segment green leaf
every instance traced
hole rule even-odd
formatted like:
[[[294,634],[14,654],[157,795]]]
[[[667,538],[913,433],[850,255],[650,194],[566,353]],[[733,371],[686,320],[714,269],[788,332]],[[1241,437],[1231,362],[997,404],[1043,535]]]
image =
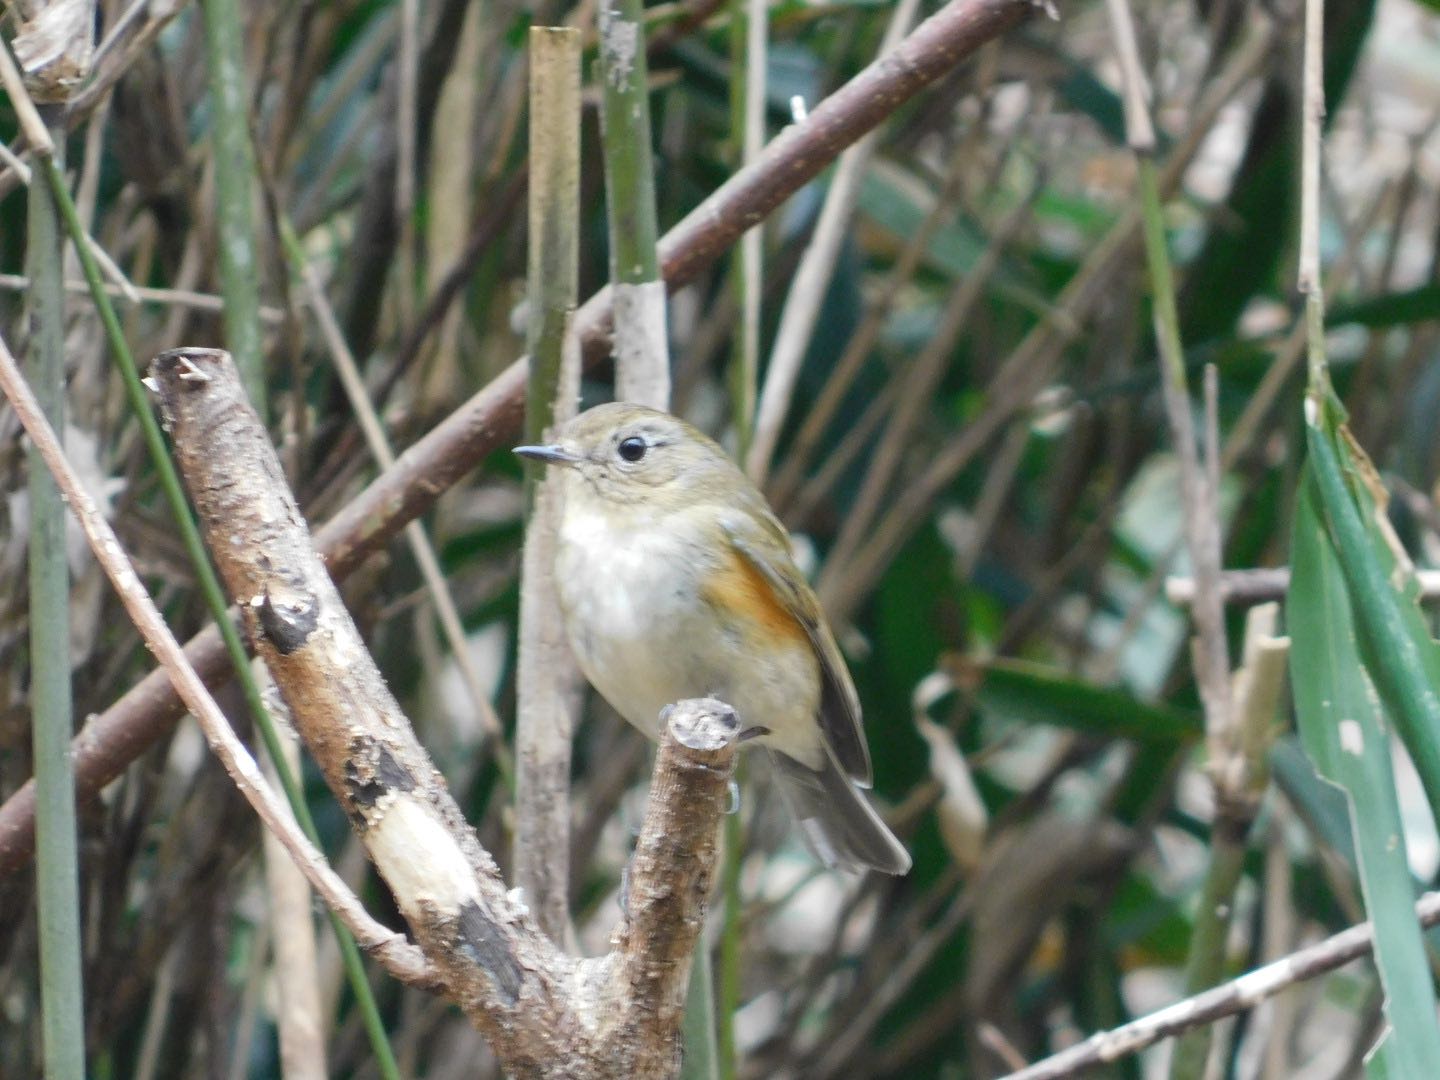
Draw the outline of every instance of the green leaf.
[[[1377,328],[1408,324],[1440,318],[1440,284],[1431,283],[1411,289],[1367,298],[1337,305],[1327,316],[1326,322],[1329,327],[1354,325]]]
[[[925,224],[934,192],[927,184],[893,162],[883,161],[866,173],[857,201],[858,211],[880,228],[900,240],[912,236]],[[963,278],[973,270],[987,248],[987,238],[962,217],[934,228],[926,246],[925,263],[929,268],[952,278]],[[993,276],[991,287],[995,294],[1038,315],[1051,315],[1051,300],[1024,277],[1021,265],[1011,258],[1002,258]]]
[[[1416,765],[1433,811],[1440,808],[1440,651],[1430,636],[1416,599],[1418,591],[1412,571],[1397,558],[1399,546],[1383,510],[1384,493],[1372,465],[1344,427],[1338,403],[1319,395],[1307,399],[1307,444],[1310,454],[1307,468],[1332,548],[1338,558],[1356,615],[1357,641],[1382,696]]]
[[[899,237],[910,237],[921,227],[929,211],[928,199],[932,197],[930,189],[903,169],[888,166],[867,171],[857,201],[858,209],[882,229]],[[932,267],[951,277],[962,277],[975,267],[984,250],[984,240],[963,220],[944,224],[934,230],[927,245],[926,260]]]
[[[988,713],[1031,723],[1056,726],[1111,738],[1127,738],[1153,742],[1187,741],[1201,735],[1202,724],[1198,715],[1166,706],[1145,703],[1120,690],[1097,687],[1036,664],[1012,660],[994,660],[978,667],[975,674],[979,682],[975,700]]]
[[[1407,1075],[1402,1068],[1395,1049],[1395,1040],[1391,1031],[1387,1030],[1381,1033],[1379,1040],[1365,1058],[1366,1076],[1371,1080],[1403,1080]]]
[[[1276,784],[1317,839],[1341,856],[1353,868],[1356,861],[1350,826],[1348,804],[1344,796],[1330,783],[1317,775],[1312,760],[1306,756],[1294,736],[1287,735],[1276,741],[1269,756],[1270,773]]]
[[[1094,75],[1091,69],[1066,58],[1071,67],[1067,74],[1057,81],[1056,88],[1062,99],[1075,110],[1088,116],[1115,146],[1125,146],[1124,109],[1120,97]]]
[[[680,1073],[681,1080],[718,1080],[719,1071],[712,969],[709,947],[702,934],[698,942],[691,971],[685,1011],[682,1020],[683,1054]]]
[[[1384,710],[1360,654],[1356,618],[1344,572],[1324,522],[1313,463],[1306,463],[1292,541],[1292,574],[1286,609],[1291,640],[1292,685],[1302,740],[1322,775],[1346,791],[1367,911],[1374,927],[1376,963],[1386,995],[1386,1015],[1394,1034],[1393,1045],[1384,1052],[1396,1068],[1386,1075],[1416,1077],[1431,1075],[1425,1063],[1440,1061],[1440,1028],[1436,1025],[1434,988],[1414,907],[1415,893],[1407,864]]]

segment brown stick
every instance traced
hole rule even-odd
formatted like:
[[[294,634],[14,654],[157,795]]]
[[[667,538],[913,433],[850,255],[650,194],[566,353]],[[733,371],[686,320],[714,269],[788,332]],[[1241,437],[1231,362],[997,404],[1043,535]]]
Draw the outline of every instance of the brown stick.
[[[650,805],[632,879],[636,904],[609,957],[581,962],[555,947],[518,895],[509,894],[491,855],[481,846],[375,666],[318,555],[262,424],[248,403],[232,360],[221,350],[181,348],[158,356],[152,370],[182,472],[226,588],[240,605],[249,637],[290,708],[296,727],[390,890],[427,958],[444,979],[448,993],[489,1041],[509,1075],[604,1077],[664,1074],[657,1063],[678,1053],[678,1027],[693,942],[702,922],[715,856],[715,836],[732,770],[739,725],[732,710],[713,701],[682,703],[669,712]]]
[[[1038,10],[1032,0],[953,0],[913,32],[894,52],[875,62],[775,140],[755,163],[738,173],[661,240],[660,255],[668,289],[689,282],[750,228],[816,175],[847,146],[969,55]],[[370,553],[379,549],[485,457],[520,431],[525,393],[525,365],[522,360],[509,367],[406,452],[315,535],[330,574],[342,580]],[[167,677],[157,670],[84,728],[74,741],[77,799],[89,799],[172,727],[182,710]],[[34,785],[28,782],[0,807],[0,875],[12,871],[27,861],[33,849]],[[600,359],[609,343],[609,292],[603,289],[577,312],[575,327],[590,362]],[[192,639],[186,650],[197,673],[209,686],[226,676],[227,663],[217,632],[209,628]]]

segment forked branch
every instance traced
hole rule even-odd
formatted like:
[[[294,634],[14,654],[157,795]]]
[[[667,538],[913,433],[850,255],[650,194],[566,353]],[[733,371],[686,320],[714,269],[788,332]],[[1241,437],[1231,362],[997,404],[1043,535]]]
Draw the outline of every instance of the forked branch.
[[[715,860],[715,839],[734,759],[738,721],[728,706],[710,700],[680,703],[669,712],[651,793],[651,805],[630,878],[630,909],[606,958],[583,961],[564,952],[540,928],[521,896],[510,892],[387,688],[320,559],[266,433],[245,396],[229,354],[212,349],[179,349],[158,356],[151,372],[182,473],[227,590],[240,606],[249,637],[291,710],[296,726],[448,992],[488,1040],[511,1076],[669,1076],[678,1060],[678,1030],[693,948],[702,920]]]

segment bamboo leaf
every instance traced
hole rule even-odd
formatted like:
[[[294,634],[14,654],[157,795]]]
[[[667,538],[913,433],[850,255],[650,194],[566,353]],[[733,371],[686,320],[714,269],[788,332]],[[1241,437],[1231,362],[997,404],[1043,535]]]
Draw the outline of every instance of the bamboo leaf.
[[[1302,740],[1323,775],[1347,793],[1366,907],[1375,928],[1375,953],[1394,1039],[1385,1055],[1396,1068],[1389,1075],[1421,1077],[1429,1074],[1425,1063],[1440,1060],[1440,1031],[1435,1022],[1435,996],[1420,929],[1414,914],[1414,891],[1408,868],[1392,771],[1385,711],[1360,654],[1357,616],[1337,554],[1322,517],[1321,498],[1312,462],[1305,471],[1293,536],[1291,584],[1287,601],[1287,618],[1292,641],[1292,682]]]
[[[1418,322],[1440,318],[1440,284],[1431,283],[1411,289],[1374,296],[1344,304],[1337,304],[1326,319],[1327,326],[1358,325],[1373,328],[1381,328]]]
[[[1440,652],[1428,631],[1416,600],[1417,588],[1409,561],[1390,527],[1384,511],[1384,493],[1371,463],[1346,430],[1337,402],[1313,395],[1306,403],[1311,416],[1307,424],[1308,468],[1320,512],[1354,606],[1357,644],[1421,776],[1432,810],[1440,806]]]
[[[1199,716],[1173,707],[1145,703],[1123,691],[1082,682],[1036,664],[1011,660],[996,660],[957,674],[957,683],[977,682],[976,699],[982,710],[1031,723],[1052,725],[1111,738],[1130,738],[1153,742],[1180,742],[1198,737],[1202,731]]]

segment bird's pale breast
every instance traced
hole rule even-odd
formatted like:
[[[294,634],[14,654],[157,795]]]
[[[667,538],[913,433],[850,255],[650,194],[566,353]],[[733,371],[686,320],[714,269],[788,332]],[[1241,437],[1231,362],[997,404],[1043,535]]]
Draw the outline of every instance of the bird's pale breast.
[[[823,755],[816,719],[820,693],[819,663],[804,631],[777,601],[763,577],[734,553],[713,521],[714,508],[697,507],[657,520],[644,510],[579,505],[568,499],[560,531],[556,571],[558,592],[572,646],[584,675],[623,717],[654,739],[661,708],[677,700],[713,694],[735,707],[746,727],[765,727],[773,733],[760,741],[814,767]]]

